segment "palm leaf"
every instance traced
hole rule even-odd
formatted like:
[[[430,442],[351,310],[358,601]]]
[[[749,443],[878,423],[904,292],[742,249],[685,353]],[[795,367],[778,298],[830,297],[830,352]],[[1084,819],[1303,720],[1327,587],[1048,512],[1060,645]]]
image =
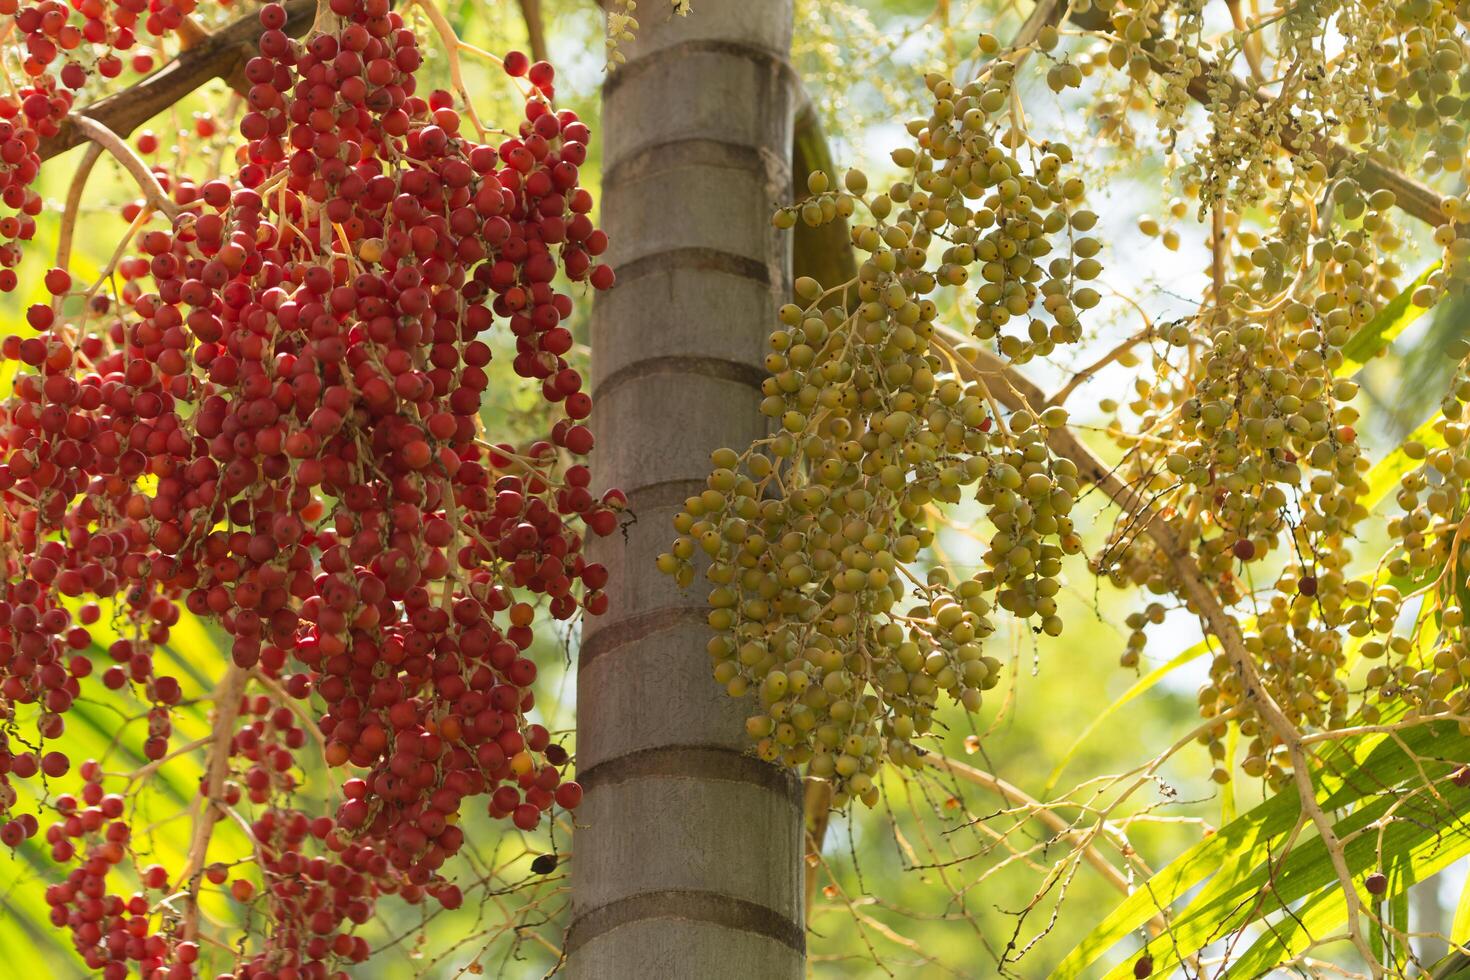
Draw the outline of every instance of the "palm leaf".
[[[1325,904],[1338,887],[1326,852],[1318,838],[1299,843],[1281,860],[1276,851],[1301,818],[1301,802],[1294,788],[1275,795],[1233,820],[1171,862],[1126,899],[1079,943],[1057,969],[1056,977],[1076,976],[1153,917],[1194,893],[1172,916],[1168,942],[1153,952],[1157,974],[1214,941],[1301,900],[1323,892]],[[1328,813],[1356,805],[1352,813],[1337,824],[1340,834],[1365,825],[1388,811],[1397,798],[1391,791],[1417,781],[1422,758],[1461,759],[1470,755],[1470,740],[1451,723],[1433,723],[1404,731],[1395,738],[1371,733],[1346,739],[1327,752],[1313,778],[1319,805]],[[1420,872],[1452,851],[1458,856],[1463,845],[1438,840],[1443,829],[1405,820],[1391,823],[1396,848],[1415,853],[1416,869]],[[1355,875],[1376,864],[1376,839],[1370,833],[1354,841],[1348,856]],[[1456,791],[1450,808],[1461,811],[1470,805],[1470,789]],[[1121,964],[1110,976],[1127,977],[1131,964]],[[1470,851],[1470,835],[1462,848]]]
[[[1389,821],[1381,834],[1365,833],[1350,841],[1344,849],[1347,862],[1355,874],[1376,868],[1380,852],[1388,864],[1383,869],[1389,881],[1387,908],[1379,910],[1397,930],[1407,927],[1407,894],[1409,886],[1426,879],[1470,851],[1470,837],[1457,814],[1470,804],[1470,790],[1447,785],[1442,788],[1451,820],[1414,818]],[[1262,935],[1230,968],[1229,977],[1254,977],[1307,948],[1315,937],[1339,932],[1347,916],[1346,899],[1336,883],[1328,856],[1318,839],[1300,849],[1305,858],[1290,871],[1283,870],[1283,881],[1291,881],[1281,896],[1285,902],[1310,894],[1309,902]],[[1339,833],[1356,831],[1387,815],[1397,801],[1387,796],[1366,805],[1338,824]],[[1394,937],[1384,937],[1385,950],[1394,962],[1401,962],[1403,951]]]
[[[1427,310],[1412,303],[1412,295],[1440,266],[1436,261],[1400,292],[1382,310],[1350,337],[1341,349],[1344,360],[1335,372],[1338,377],[1351,377],[1384,349]]]

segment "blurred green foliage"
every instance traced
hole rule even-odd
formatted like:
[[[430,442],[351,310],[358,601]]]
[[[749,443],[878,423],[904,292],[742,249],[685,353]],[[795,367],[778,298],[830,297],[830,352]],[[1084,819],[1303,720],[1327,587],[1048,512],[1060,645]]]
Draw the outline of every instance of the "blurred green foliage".
[[[818,977],[1044,977],[1124,896],[1091,868],[1071,861],[1076,845],[1032,820],[1020,802],[936,771],[907,781],[889,775],[882,806],[836,817],[826,840],[809,934],[811,972]],[[1070,816],[1107,797],[1104,777],[1141,767],[1198,723],[1194,693],[1201,665],[1186,662],[1092,730],[1091,722],[1147,672],[1196,645],[1200,634],[1188,617],[1171,617],[1136,671],[1118,667],[1133,599],[1095,582],[1079,565],[1069,577],[1062,611],[1069,629],[1059,642],[1012,630],[991,640],[1008,664],[1008,678],[977,718],[948,713],[936,750],[984,770],[1043,800],[1072,786]],[[839,159],[882,175],[886,142],[922,93],[922,70],[956,70],[970,58],[979,27],[1002,33],[1024,13],[991,2],[799,0],[794,58]],[[465,970],[515,978],[541,975],[555,966],[566,901],[566,866],[540,876],[529,870],[534,855],[567,851],[567,828],[526,836],[480,814],[466,817],[467,848],[465,908],[434,915],[431,929],[420,910],[386,900],[368,931],[376,953],[367,975],[384,978],[458,976]],[[1114,816],[1144,866],[1158,869],[1232,816],[1260,802],[1259,789],[1244,782],[1222,788],[1207,779],[1212,762],[1199,746],[1184,745]],[[1393,357],[1370,365],[1368,390],[1384,392],[1384,437],[1402,437],[1431,411],[1430,395],[1450,369],[1442,352],[1470,333],[1470,306],[1457,299],[1406,333]],[[50,861],[30,843],[11,861],[0,862],[0,942],[10,976],[83,976],[63,937],[47,923],[41,892]],[[589,0],[549,0],[543,7],[562,98],[598,131],[598,91],[602,76],[599,12]],[[186,808],[201,770],[197,753],[163,765],[137,805],[142,846],[176,864],[187,842]],[[117,212],[132,190],[118,168],[104,159],[90,183],[71,271],[84,280],[98,275],[125,226]],[[29,247],[22,289],[0,298],[0,315],[17,324],[27,305],[45,299],[39,276],[54,255],[61,208],[78,150],[47,165],[39,186],[50,204]],[[83,701],[69,717],[77,757],[101,757],[109,771],[127,772],[142,764],[126,719],[143,708]],[[1117,179],[1093,206],[1118,228],[1130,228],[1139,211],[1161,213],[1171,192],[1158,160],[1145,167],[1109,154],[1099,165],[1116,169]],[[575,636],[539,635],[540,719],[571,741]],[[227,117],[211,146],[189,145],[192,113],[227,103],[219,83],[152,123],[169,161],[181,145],[193,163],[227,167],[234,134]],[[491,438],[523,441],[546,430],[539,399],[532,385],[492,384],[484,415]],[[465,39],[494,53],[526,43],[516,6],[457,0],[448,12]],[[166,652],[190,699],[204,695],[223,662],[218,638],[197,624],[179,628]],[[467,58],[465,74],[483,120],[515,120],[516,102],[495,66]],[[1150,313],[1161,316],[1189,299],[1151,290],[1155,274],[1144,261],[1109,273],[1114,290],[1140,293]],[[979,545],[964,532],[973,515],[960,511],[942,539],[946,562],[961,570],[978,562]],[[1031,111],[1086,139],[1087,121],[1068,116],[1066,103],[1045,94]],[[308,767],[299,806],[328,807],[331,784],[321,766]],[[1078,522],[1095,548],[1111,520],[1093,496]],[[206,897],[205,913],[220,921],[239,921],[246,911],[219,889]],[[1101,351],[1133,328],[1120,307],[1087,351]],[[185,744],[207,730],[201,709],[181,712],[173,744]],[[1190,293],[1193,270],[1158,273],[1176,293]],[[589,297],[580,294],[572,328],[585,346]],[[430,42],[429,75],[446,84],[444,60]],[[582,177],[596,188],[600,161],[596,143]],[[222,850],[245,845],[234,826],[221,827]],[[1117,847],[1098,841],[1108,860],[1123,867]],[[514,348],[500,335],[496,355],[506,361]],[[1064,773],[1053,779],[1057,761],[1071,757]],[[1141,245],[1122,236],[1118,251]]]

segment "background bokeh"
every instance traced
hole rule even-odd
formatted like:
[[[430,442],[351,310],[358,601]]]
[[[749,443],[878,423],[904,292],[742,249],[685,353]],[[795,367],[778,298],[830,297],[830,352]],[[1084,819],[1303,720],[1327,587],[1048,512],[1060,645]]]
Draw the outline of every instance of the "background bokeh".
[[[1054,869],[1071,847],[1015,810],[1016,801],[938,774],[905,782],[888,775],[882,805],[837,816],[826,839],[809,936],[811,972],[818,977],[1042,977],[1122,896],[1085,865],[1059,875]],[[1105,778],[1144,765],[1198,724],[1194,695],[1205,668],[1202,658],[1182,665],[1098,724],[1092,723],[1149,672],[1199,643],[1200,630],[1185,613],[1169,613],[1136,668],[1120,668],[1128,616],[1140,600],[1096,582],[1080,562],[1068,568],[1061,611],[1068,628],[1059,640],[1007,628],[990,641],[1007,674],[977,717],[946,713],[934,748],[1044,799],[1070,790],[1073,802],[1102,805],[1112,791]],[[1178,234],[1177,249],[1139,231],[1140,216],[1167,216],[1180,156],[1165,154],[1144,113],[1100,112],[1098,87],[1090,80],[1079,95],[1054,96],[1032,71],[1023,91],[1032,131],[1071,144],[1089,170],[1089,205],[1101,215],[1104,303],[1089,320],[1089,339],[1050,363],[1027,365],[1029,374],[1048,391],[1146,324],[1191,314],[1208,279],[1207,227],[1190,215],[1164,222]],[[959,72],[972,61],[980,29],[1006,37],[1023,14],[1000,2],[798,0],[794,60],[840,164],[861,166],[880,185],[905,119],[918,108],[924,70]],[[421,911],[386,900],[370,929],[375,955],[365,975],[376,977],[539,976],[555,967],[567,897],[564,865],[543,876],[530,871],[533,857],[571,848],[565,825],[550,835],[522,835],[481,815],[467,820],[466,907],[425,920]],[[1259,800],[1259,788],[1242,779],[1225,788],[1209,780],[1212,763],[1202,746],[1185,745],[1114,815],[1143,862],[1156,869],[1228,817]],[[1428,416],[1452,363],[1442,355],[1466,332],[1466,306],[1451,301],[1417,323],[1364,376],[1368,446],[1388,449]],[[50,861],[30,843],[13,860],[0,858],[0,976],[65,978],[83,975],[79,962],[45,920],[42,878]],[[561,102],[578,110],[598,133],[598,91],[604,74],[600,12],[593,0],[545,0],[542,6]],[[151,124],[161,143],[156,159],[202,180],[230,164],[237,101],[217,82]],[[133,818],[145,847],[176,860],[185,846],[199,760],[184,756],[151,776]],[[96,278],[126,226],[118,212],[134,191],[110,160],[101,162],[88,186],[70,271],[82,282]],[[143,706],[83,699],[70,716],[75,758],[101,757],[111,773],[137,768]],[[17,292],[0,298],[4,323],[20,323],[26,305],[46,299],[40,276],[55,252],[60,212],[80,149],[47,163],[39,186],[48,201]],[[1104,404],[1136,399],[1132,378],[1153,369],[1147,344],[1130,363],[1114,364],[1077,392],[1067,406],[1105,458],[1118,456],[1102,429],[1113,415]],[[576,635],[539,634],[539,719],[572,744]],[[464,39],[494,53],[526,45],[517,5],[459,0],[445,9]],[[223,659],[218,640],[206,626],[185,620],[165,653],[190,699],[207,693]],[[483,411],[491,435],[514,441],[544,430],[538,394],[504,370]],[[482,120],[514,120],[518,100],[494,65],[467,58],[466,77]],[[1458,866],[1417,888],[1418,928],[1446,929],[1465,874]],[[940,538],[942,558],[957,571],[973,571],[983,548],[969,531],[979,512],[961,506]],[[1094,551],[1114,519],[1096,493],[1082,501],[1077,523]],[[329,780],[320,765],[306,771],[303,806],[328,806]],[[221,890],[207,896],[206,915],[230,923],[246,913]],[[205,732],[203,710],[182,713],[173,744],[183,744]],[[442,50],[430,39],[428,74],[446,81]],[[195,114],[209,112],[219,134],[204,141],[196,135]],[[581,295],[574,327],[584,345],[590,297]],[[244,846],[232,825],[218,831],[221,852]],[[582,177],[595,190],[599,182],[596,144]],[[664,5],[648,0],[644,18],[667,16]],[[1070,38],[1054,56],[1086,45]],[[962,326],[966,311],[954,308],[949,321]]]

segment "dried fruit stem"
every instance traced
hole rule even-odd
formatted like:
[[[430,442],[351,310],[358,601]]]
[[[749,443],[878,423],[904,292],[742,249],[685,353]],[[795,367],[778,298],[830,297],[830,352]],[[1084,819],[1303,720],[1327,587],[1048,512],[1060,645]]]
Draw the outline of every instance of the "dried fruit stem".
[[[1129,881],[1091,842],[1091,835],[1079,830],[1049,807],[1000,777],[937,753],[930,753],[924,757],[928,765],[1000,796],[1010,802],[1019,803],[1030,815],[1043,824],[1059,838],[1072,842],[1081,848],[1083,859],[1113,887],[1126,896],[1133,891]],[[1162,915],[1155,914],[1146,924],[1150,934],[1156,936],[1164,933],[1169,926]]]
[[[1140,343],[1152,336],[1154,329],[1152,324],[1128,337],[1091,364],[1075,373],[1060,390],[1047,401],[1048,405],[1063,405],[1073,392],[1107,366],[1117,360]]]
[[[215,692],[214,740],[208,753],[204,794],[197,802],[193,833],[183,874],[189,893],[184,915],[183,934],[185,940],[193,940],[198,932],[198,892],[214,824],[219,817],[216,810],[228,772],[231,745],[247,675],[247,670],[233,664],[228,667]]]
[[[1363,907],[1333,824],[1318,804],[1301,733],[1279,707],[1263,683],[1247,649],[1239,625],[1208,586],[1186,545],[1177,540],[1167,525],[1153,519],[1152,507],[1087,448],[1069,428],[1052,429],[1048,442],[1053,452],[1074,462],[1082,478],[1090,481],[1111,498],[1164,553],[1185,599],[1203,621],[1208,635],[1218,638],[1263,722],[1288,754],[1303,814],[1313,823],[1327,851],[1344,896],[1350,939],[1378,978],[1384,973],[1375,960],[1361,929]],[[972,360],[960,356],[956,363],[969,366],[972,378],[995,388],[998,399],[1010,409],[1023,408],[1038,412],[1047,404],[1039,389],[998,356],[980,348]],[[935,337],[951,347],[966,343],[958,334],[941,329]]]
[[[86,184],[95,165],[104,149],[100,144],[93,142],[86,150],[70,185],[58,235],[56,267],[64,270],[68,268],[76,225]],[[59,313],[63,297],[59,296],[53,300],[53,309]]]
[[[413,0],[413,3],[423,11],[443,44],[450,74],[451,84],[459,96],[466,115],[483,141],[487,132],[476,114],[462,75],[459,53],[461,43],[453,28],[432,0]]]
[[[150,206],[164,214],[171,220],[177,217],[180,209],[168,196],[151,170],[123,139],[99,121],[83,116],[74,116],[73,123],[86,137],[107,150],[119,161],[142,190]]]
[[[181,746],[158,759],[151,761],[135,770],[126,774],[126,778],[131,782],[137,782],[146,779],[159,769],[164,764],[182,755],[187,754],[212,742],[215,737],[212,733]]]

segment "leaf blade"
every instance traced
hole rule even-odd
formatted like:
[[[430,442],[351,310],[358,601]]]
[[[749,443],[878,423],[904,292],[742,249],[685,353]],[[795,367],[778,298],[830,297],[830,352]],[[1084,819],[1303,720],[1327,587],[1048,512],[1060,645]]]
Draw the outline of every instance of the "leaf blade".
[[[1351,377],[1384,349],[1428,309],[1414,304],[1412,300],[1413,293],[1428,280],[1431,275],[1439,269],[1441,263],[1435,262],[1427,268],[1411,283],[1402,290],[1371,319],[1352,335],[1342,347],[1343,362],[1334,372],[1337,377]]]

